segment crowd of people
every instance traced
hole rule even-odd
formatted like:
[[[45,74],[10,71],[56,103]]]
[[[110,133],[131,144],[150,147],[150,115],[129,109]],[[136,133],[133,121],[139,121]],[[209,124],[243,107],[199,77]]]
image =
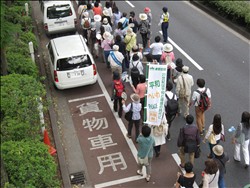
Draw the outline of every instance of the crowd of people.
[[[196,176],[193,171],[194,165],[194,160],[199,150],[200,144],[208,142],[210,151],[204,164],[205,167],[202,173],[203,180],[199,187],[217,187],[221,188],[225,187],[224,176],[226,172],[226,165],[229,160],[228,156],[220,142],[225,140],[225,132],[221,114],[215,114],[212,123],[205,132],[205,112],[212,106],[211,93],[210,89],[206,86],[203,77],[196,80],[197,89],[193,91],[194,81],[193,76],[189,74],[189,67],[184,65],[181,58],[176,59],[173,51],[173,47],[168,41],[169,13],[167,7],[163,7],[161,16],[158,20],[158,25],[161,27],[163,38],[157,34],[151,44],[152,33],[151,30],[153,23],[153,17],[149,7],[145,7],[143,12],[137,15],[134,11],[126,12],[120,12],[114,0],[101,2],[97,0],[95,1],[79,1],[78,6],[78,13],[82,29],[82,33],[91,49],[94,57],[99,59],[100,49],[103,55],[103,60],[109,70],[111,68],[112,82],[112,88],[111,99],[114,105],[113,108],[121,119],[123,113],[133,112],[131,117],[128,121],[128,129],[127,138],[132,139],[133,124],[135,128],[134,142],[138,143],[138,175],[143,175],[141,167],[146,166],[146,182],[150,181],[151,173],[151,162],[155,154],[156,158],[160,156],[161,146],[166,143],[166,140],[171,140],[170,131],[171,126],[174,122],[175,117],[183,117],[185,122],[179,133],[177,144],[181,161],[180,167],[186,170],[185,174],[178,173],[175,187],[193,187]],[[143,60],[147,63],[166,65],[167,69],[167,83],[164,102],[165,110],[160,125],[147,125],[143,123],[146,118],[144,111],[147,86],[144,67]],[[242,147],[245,168],[247,169],[249,165],[249,158],[250,116],[249,112],[244,111],[239,124],[236,129],[232,142],[235,146],[233,159],[237,162],[241,161],[240,148]],[[126,105],[124,97],[125,87],[123,75],[127,72],[130,77],[131,86],[134,93],[130,97],[132,102]],[[189,113],[191,106],[194,106],[195,112],[195,116]],[[186,154],[189,156],[189,160],[184,159]],[[140,35],[141,40],[137,39]]]

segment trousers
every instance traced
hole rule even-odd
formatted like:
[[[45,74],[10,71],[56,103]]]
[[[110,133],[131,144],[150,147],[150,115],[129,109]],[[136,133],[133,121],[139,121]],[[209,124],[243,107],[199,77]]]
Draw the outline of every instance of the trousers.
[[[234,155],[234,159],[238,161],[242,160],[241,159],[240,150],[242,146],[243,157],[245,165],[249,165],[249,147],[248,149],[249,144],[249,140],[250,139],[246,140],[243,144],[235,143]]]

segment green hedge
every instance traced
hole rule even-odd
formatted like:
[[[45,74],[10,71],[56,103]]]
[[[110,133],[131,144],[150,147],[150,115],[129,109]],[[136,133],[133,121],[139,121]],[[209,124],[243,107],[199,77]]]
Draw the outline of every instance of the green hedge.
[[[228,1],[222,0],[212,1],[206,0],[202,2],[216,7],[220,13],[224,14],[230,17],[235,21],[239,20],[244,22],[246,26],[250,27],[250,3],[246,1],[234,1],[236,0]]]
[[[9,183],[15,185],[16,187],[29,188],[33,187],[36,188],[40,188],[51,187],[55,188],[60,187],[58,179],[56,178],[57,166],[53,158],[48,151],[48,146],[43,143],[39,142],[15,141],[10,141],[2,143],[1,151],[2,157],[4,161],[5,168],[9,176]]]

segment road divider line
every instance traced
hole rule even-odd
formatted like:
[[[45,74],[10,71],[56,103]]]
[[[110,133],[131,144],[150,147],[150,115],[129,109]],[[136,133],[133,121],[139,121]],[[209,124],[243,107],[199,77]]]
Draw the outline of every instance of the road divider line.
[[[135,7],[131,2],[126,0],[125,2],[127,2],[133,9]]]
[[[175,43],[172,39],[168,37],[169,42],[178,50],[179,50],[179,52],[183,54],[198,70],[204,70],[201,66],[190,57],[186,52]],[[162,36],[162,31],[160,31],[159,32]]]
[[[76,102],[84,100],[86,100],[94,98],[102,97],[105,95],[103,94],[98,94],[100,95],[95,95],[87,97],[80,98],[68,100],[69,103]]]
[[[97,184],[96,183],[95,188],[102,188],[110,186],[112,186],[124,183],[138,180],[142,179],[146,178],[145,177],[138,175],[136,176],[134,176],[121,179],[112,181],[99,184]]]
[[[179,157],[177,153],[173,153],[175,154],[172,154],[172,156],[177,164],[179,166],[181,162]],[[194,182],[193,186],[194,188],[198,188],[198,186],[196,182]],[[181,168],[182,173],[185,174],[185,170]]]

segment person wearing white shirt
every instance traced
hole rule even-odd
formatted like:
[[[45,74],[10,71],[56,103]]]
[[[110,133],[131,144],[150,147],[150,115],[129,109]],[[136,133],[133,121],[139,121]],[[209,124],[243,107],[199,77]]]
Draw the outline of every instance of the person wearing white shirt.
[[[201,136],[203,134],[205,127],[205,111],[202,111],[199,107],[200,94],[196,91],[194,91],[192,97],[192,101],[191,106],[193,103],[195,107],[196,119],[196,123],[200,132]],[[201,78],[199,78],[196,83],[197,83],[198,88],[197,90],[201,92],[201,93],[205,91],[209,99],[209,103],[208,105],[210,109],[211,105],[211,92],[209,88],[205,88],[205,80]]]
[[[214,154],[212,148],[220,142],[222,135],[224,136],[225,132],[224,134],[224,125],[222,123],[221,119],[221,115],[219,114],[215,114],[213,119],[213,123],[209,126],[208,130],[203,141],[205,143],[207,139],[209,143],[210,153],[208,156],[208,158],[213,158],[214,156]],[[210,138],[211,134],[214,134],[211,136],[214,136],[216,143],[211,143],[211,141],[209,141],[209,136]]]
[[[109,53],[108,60],[110,63],[111,69],[113,74],[116,71],[118,71],[121,78],[122,74],[122,71],[124,56],[120,51],[119,53],[119,46],[117,45],[113,45],[113,50]]]
[[[163,47],[163,43],[160,42],[161,38],[160,36],[156,36],[155,38],[155,42],[150,45],[150,50],[151,48],[152,52],[151,51],[153,59],[156,59],[158,63],[159,61],[160,63],[161,54],[162,56]]]

